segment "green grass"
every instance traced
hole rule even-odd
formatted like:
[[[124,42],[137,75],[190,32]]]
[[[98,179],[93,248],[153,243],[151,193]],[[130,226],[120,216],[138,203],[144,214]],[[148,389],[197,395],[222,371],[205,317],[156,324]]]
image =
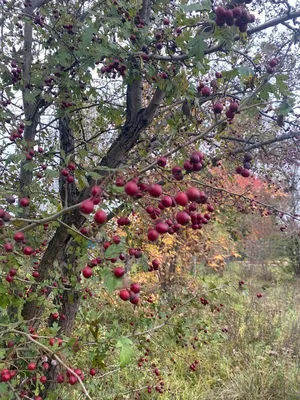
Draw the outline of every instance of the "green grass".
[[[123,369],[93,381],[95,387],[93,399],[122,400],[132,399],[221,400],[300,400],[300,282],[292,279],[273,279],[264,282],[257,271],[248,276],[244,290],[239,289],[238,280],[244,279],[243,270],[236,263],[222,275],[210,274],[205,279],[209,286],[230,282],[229,288],[207,297],[211,304],[207,306],[195,304],[191,307],[186,306],[171,319],[168,326],[154,332],[135,338],[137,353],[132,363]],[[176,293],[178,303],[188,295],[181,294],[182,285],[169,290]],[[144,356],[145,348],[150,348],[150,353],[142,367],[138,367],[138,358]],[[154,387],[162,380],[164,384],[164,393],[158,394]],[[191,371],[189,365],[197,359],[199,363],[195,372]],[[155,366],[159,368],[161,375],[157,378],[153,372]],[[144,387],[150,384],[153,388],[151,395]],[[220,312],[213,311],[211,305],[220,307]],[[256,293],[262,293],[263,297],[258,299]],[[229,332],[222,332],[222,328],[227,328]],[[199,278],[199,286],[203,284]],[[184,337],[178,339],[179,334]],[[103,373],[110,371],[106,369]]]

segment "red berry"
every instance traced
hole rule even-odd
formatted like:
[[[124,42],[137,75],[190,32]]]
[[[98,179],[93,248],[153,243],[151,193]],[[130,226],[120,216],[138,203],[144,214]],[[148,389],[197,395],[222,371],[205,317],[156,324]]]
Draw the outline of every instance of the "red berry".
[[[29,198],[24,198],[20,199],[20,204],[22,207],[26,207],[28,206],[30,202]]]
[[[229,108],[230,111],[234,113],[238,110],[238,103],[236,102],[231,102]]]
[[[138,293],[139,293],[141,288],[139,284],[137,283],[132,283],[130,287],[131,291],[137,294]]]
[[[114,240],[112,241],[116,244],[119,244],[121,242],[121,238],[117,235],[114,235],[112,239]]]
[[[218,114],[222,112],[223,108],[223,107],[222,103],[218,102],[214,104],[213,109],[214,113]]]
[[[124,301],[128,301],[130,297],[130,294],[128,290],[124,289],[122,289],[119,293],[119,297]]]
[[[87,266],[82,269],[82,273],[85,278],[90,278],[92,276],[93,272],[92,273],[92,268],[91,268],[88,266]]]
[[[36,364],[32,362],[28,364],[27,369],[31,371],[35,370],[36,366]]]
[[[205,97],[210,96],[211,94],[211,89],[209,87],[205,86],[201,91],[201,95]]]
[[[68,384],[69,382],[71,385],[75,385],[78,381],[77,377],[75,375],[71,375],[68,380]]]
[[[186,193],[187,196],[190,201],[194,201],[198,200],[200,196],[200,192],[199,189],[198,189],[194,187],[191,187],[187,189],[185,193]]]
[[[94,221],[99,224],[104,224],[106,222],[107,218],[107,217],[106,213],[102,210],[99,210],[95,213],[94,217]]]
[[[213,212],[214,211],[214,207],[210,204],[207,205],[207,209],[209,212]]]
[[[178,192],[174,198],[176,202],[176,203],[182,206],[186,206],[187,205],[189,200],[187,194],[183,192],[179,192],[179,194]]]
[[[75,179],[73,175],[69,175],[66,177],[66,181],[69,183],[73,183]]]
[[[131,296],[130,301],[131,303],[135,305],[139,303],[139,296],[135,295],[133,296]]]
[[[163,198],[162,196],[161,202],[164,207],[171,207],[173,202],[171,197],[169,196],[164,196]]]
[[[14,235],[14,240],[17,242],[23,242],[24,238],[25,240],[25,234],[24,236],[23,232],[16,232]]]
[[[176,166],[174,167],[173,167],[171,171],[173,175],[180,174],[181,174],[182,170],[181,167],[177,166]]]
[[[94,208],[94,204],[92,200],[84,200],[80,205],[80,211],[85,214],[89,214],[93,212]]]
[[[8,252],[12,252],[13,250],[13,245],[10,243],[5,243],[4,246],[5,251]]]
[[[102,192],[101,188],[98,186],[94,186],[93,188],[92,186],[91,192],[92,196],[97,197],[95,196],[100,196]]]
[[[250,171],[246,169],[242,169],[241,173],[241,177],[242,176],[246,178],[250,176]]]
[[[65,168],[64,167],[61,171],[61,174],[66,177],[69,175],[69,170]]]
[[[271,68],[275,68],[276,67],[278,63],[277,59],[272,59],[271,61],[270,59],[269,65]]]
[[[83,226],[80,230],[81,233],[86,236],[89,232],[88,229],[89,228],[84,227]]]
[[[69,170],[73,171],[77,168],[76,167],[75,163],[71,162],[70,162],[67,167],[68,167]]]
[[[116,267],[113,271],[113,272],[115,276],[115,277],[120,278],[124,276],[125,272],[126,272],[124,268],[120,267]]]
[[[162,167],[165,167],[167,163],[167,159],[164,157],[159,157],[157,161],[157,164]]]
[[[111,244],[110,242],[105,242],[103,245],[104,249],[107,250],[108,248],[109,246],[110,248]]]
[[[189,172],[193,171],[193,165],[189,160],[185,160],[183,166],[185,170]]]
[[[91,376],[95,376],[97,372],[96,373],[96,369],[92,368],[90,370],[90,374]]]
[[[138,187],[136,183],[132,181],[125,183],[125,191],[128,195],[132,196],[136,196],[138,192]]]
[[[152,267],[153,265],[154,270],[158,270],[160,265],[158,260],[156,259],[155,258],[152,262]]]
[[[184,225],[188,224],[190,221],[190,217],[188,213],[184,211],[183,211],[176,213],[176,219],[179,224]]]
[[[154,229],[149,229],[148,234],[148,236],[147,234],[149,240],[153,242],[157,240],[159,236],[159,233]]]
[[[150,187],[148,191],[151,196],[155,197],[159,197],[162,193],[163,192],[162,189],[161,185],[155,184],[151,186]]]
[[[14,282],[13,281],[14,279],[15,278],[10,275],[7,275],[6,278],[5,278],[8,283]]]
[[[117,179],[116,177],[115,185],[118,187],[123,187],[125,184],[124,180],[122,178],[118,177]]]
[[[242,13],[242,9],[239,7],[234,7],[232,10],[233,16],[234,18],[238,18],[241,17]]]
[[[223,6],[218,6],[217,8],[216,6],[215,13],[218,18],[225,18],[226,12],[225,8],[221,7]]]
[[[64,375],[60,374],[58,374],[56,379],[59,384],[63,383],[65,378]]]
[[[168,232],[169,226],[165,223],[161,221],[157,223],[155,227],[156,231],[161,234],[164,234]]]
[[[27,246],[23,248],[23,253],[26,255],[31,255],[35,252],[34,251],[30,246]]]
[[[8,372],[4,372],[6,373],[1,374],[1,379],[0,379],[2,382],[6,382],[10,380],[11,378],[10,374]]]

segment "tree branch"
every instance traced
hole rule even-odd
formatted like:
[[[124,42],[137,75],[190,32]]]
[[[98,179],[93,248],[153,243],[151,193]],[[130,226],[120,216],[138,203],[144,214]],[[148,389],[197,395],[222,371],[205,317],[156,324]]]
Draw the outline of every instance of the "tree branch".
[[[294,11],[296,12],[286,14],[280,17],[272,19],[263,24],[257,26],[252,28],[247,31],[248,37],[255,33],[260,32],[266,29],[277,25],[282,24],[287,21],[300,17],[300,11]],[[170,56],[163,56],[156,54],[150,54],[149,57],[156,60],[163,61],[183,61],[188,59],[191,57],[187,54],[178,55]],[[205,55],[214,53],[223,49],[223,43],[219,43],[221,44],[215,46],[208,49],[204,52]],[[238,34],[233,40],[238,41],[241,39]],[[144,53],[136,53],[135,56],[140,56]]]

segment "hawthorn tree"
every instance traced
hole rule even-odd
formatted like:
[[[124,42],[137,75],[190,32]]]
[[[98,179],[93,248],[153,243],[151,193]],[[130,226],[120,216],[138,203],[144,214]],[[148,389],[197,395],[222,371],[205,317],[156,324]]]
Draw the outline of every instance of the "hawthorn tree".
[[[1,99],[0,118],[2,130],[1,145],[1,320],[1,339],[4,345],[1,391],[9,398],[55,398],[68,395],[65,391],[54,392],[59,384],[77,385],[85,397],[90,399],[89,384],[84,384],[82,370],[75,369],[70,357],[80,349],[80,340],[72,338],[78,313],[86,309],[81,304],[83,292],[89,293],[87,282],[118,295],[126,301],[138,306],[140,286],[125,279],[133,256],[141,268],[158,270],[160,262],[147,259],[140,249],[145,241],[156,242],[163,235],[189,235],[213,222],[215,210],[230,199],[242,212],[259,207],[280,217],[297,219],[296,211],[282,210],[246,195],[225,190],[211,171],[211,167],[220,167],[251,181],[251,174],[259,174],[270,182],[285,164],[296,165],[299,160],[299,131],[297,121],[299,23],[300,9],[286,1],[202,1],[198,2],[142,0],[133,5],[120,1],[63,1],[35,0],[22,2],[1,0]],[[127,236],[127,227],[137,213],[143,222],[136,236]],[[100,322],[95,319],[89,327],[96,342]],[[94,365],[99,367],[103,361],[91,350]],[[18,351],[18,346],[33,359],[29,364]],[[120,340],[117,345],[126,354],[128,342]],[[114,234],[117,226],[125,233],[120,237]],[[94,366],[89,373],[95,376]]]

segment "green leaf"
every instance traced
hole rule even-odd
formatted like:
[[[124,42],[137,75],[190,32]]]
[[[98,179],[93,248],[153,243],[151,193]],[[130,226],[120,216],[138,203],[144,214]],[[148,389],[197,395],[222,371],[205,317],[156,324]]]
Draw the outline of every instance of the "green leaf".
[[[107,289],[110,294],[111,294],[119,287],[120,287],[121,282],[119,278],[115,277],[111,271],[108,272],[110,273],[105,275],[103,283],[104,285]]]
[[[4,383],[0,383],[0,394],[4,394],[7,393],[7,388],[8,390],[7,384]]]
[[[283,116],[284,117],[288,115],[293,109],[295,103],[295,99],[291,98],[292,97],[288,97],[284,99],[280,105],[278,110],[278,114]]]
[[[180,9],[184,12],[187,13],[195,11],[210,11],[211,9],[211,1],[209,0],[203,0],[200,4],[198,3],[191,4],[185,5],[180,5]]]
[[[241,78],[243,79],[250,78],[248,77],[253,76],[253,72],[252,68],[243,66],[238,68],[238,72]]]
[[[275,75],[276,82],[278,89],[281,94],[287,94],[289,91],[288,85],[286,82],[288,79],[288,75],[286,74],[278,74],[280,75]]]
[[[261,99],[266,100],[270,99],[269,98],[269,94],[271,93],[274,94],[276,98],[278,98],[277,87],[269,82],[267,82],[262,88],[260,92],[260,95]]]
[[[141,265],[142,269],[144,272],[148,272],[149,268],[148,259],[144,256],[146,255],[142,255],[142,257],[140,259],[139,264]]]
[[[120,242],[118,245],[114,244],[110,245],[106,250],[105,253],[105,257],[111,259],[109,258],[113,258],[117,257],[123,252],[124,248]]]
[[[222,71],[222,75],[224,79],[225,78],[229,80],[237,76],[238,76],[239,72],[238,73],[238,68],[234,68],[228,71]]]
[[[80,173],[76,173],[76,170],[75,172],[75,176],[77,179],[77,183],[76,181],[79,190],[83,190],[85,187],[89,187],[89,185],[88,181],[86,177]]]
[[[192,57],[196,57],[194,58],[198,61],[202,61],[204,57],[204,53],[207,48],[207,45],[203,38],[202,34],[197,34],[196,36],[191,39],[188,45],[189,49],[189,56]]]
[[[58,170],[46,169],[45,173],[50,177],[57,178],[59,177],[59,172]]]
[[[105,361],[104,361],[107,355],[107,350],[102,351],[101,354],[97,349],[97,354],[93,357],[92,361],[92,365],[93,367],[104,368],[106,366]]]
[[[134,353],[133,347],[133,343],[129,338],[123,337],[119,339],[116,345],[117,348],[120,348],[120,367],[123,368],[127,365],[128,365]]]
[[[82,43],[84,47],[85,47],[91,44],[92,36],[93,38],[93,33],[95,33],[96,32],[94,28],[92,27],[85,27],[84,32],[82,36]]]
[[[98,173],[94,172],[88,172],[88,175],[95,180],[100,179],[103,177]]]
[[[77,342],[77,338],[72,338],[68,341],[67,346],[69,347],[73,347],[76,342]]]
[[[61,51],[56,54],[56,62],[62,66],[66,67],[67,66],[72,62],[72,57],[68,51]]]

